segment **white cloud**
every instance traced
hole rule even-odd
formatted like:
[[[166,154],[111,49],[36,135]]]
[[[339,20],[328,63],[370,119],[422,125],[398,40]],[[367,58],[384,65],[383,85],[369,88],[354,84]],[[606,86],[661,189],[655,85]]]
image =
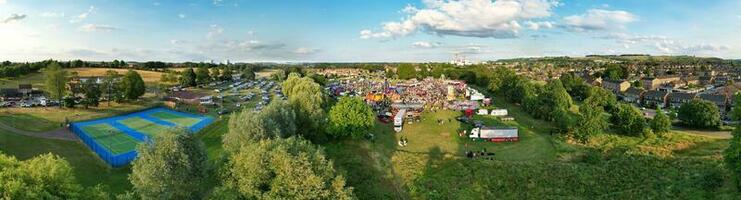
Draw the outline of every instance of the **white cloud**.
[[[618,10],[610,11],[612,10],[594,9],[589,9],[586,14],[568,16],[563,18],[563,23],[567,29],[575,31],[585,31],[606,30],[623,29],[626,24],[636,21],[638,17],[630,12]]]
[[[89,15],[93,14],[96,10],[97,9],[93,6],[90,6],[88,10],[87,11],[80,14],[76,16],[72,19],[71,18],[70,23],[77,23],[82,21],[89,17]]]
[[[223,34],[224,30],[223,28],[218,25],[214,25],[216,24],[212,25],[211,24],[209,32],[206,34],[206,38],[208,39],[212,39]]]
[[[525,24],[529,29],[533,30],[537,30],[541,28],[546,28],[548,29],[553,28],[553,23],[549,21],[537,22],[530,21],[526,21]]]
[[[224,1],[222,0],[214,0],[212,1],[213,5],[219,5]]]
[[[187,17],[187,15],[180,13],[182,14],[178,14],[178,17],[181,19],[183,19]]]
[[[458,1],[450,0],[424,0],[425,8],[420,9],[413,6],[407,6],[401,11],[409,15],[404,19],[397,22],[385,22],[380,31],[375,32],[367,29],[360,32],[360,37],[364,39],[376,38],[389,39],[406,36],[421,31],[439,35],[452,35],[468,37],[477,37],[510,38],[517,37],[521,27],[519,21],[549,17],[552,13],[551,9],[559,4],[553,0],[462,0]]]
[[[187,43],[187,41],[183,40],[174,39],[170,40],[170,43],[174,45],[178,45]]]
[[[731,48],[727,45],[705,44],[698,44],[688,45],[674,39],[665,36],[657,35],[633,35],[622,33],[616,33],[612,34],[609,34],[605,36],[597,37],[597,39],[602,39],[613,40],[626,49],[636,46],[645,47],[649,49],[655,50],[655,52],[663,54],[686,55],[712,55],[722,51],[728,50]]]
[[[44,17],[54,18],[65,17],[65,13],[63,12],[45,12],[41,13],[41,16]]]
[[[296,54],[300,54],[305,55],[317,53],[320,50],[313,48],[300,47],[300,48],[295,49],[293,52]]]
[[[7,2],[7,0],[0,0],[0,5],[8,3]]]
[[[85,24],[87,25],[80,26],[80,30],[87,32],[94,32],[101,31],[106,32],[111,31],[119,29],[118,28],[111,26],[107,25],[91,24]]]
[[[435,48],[441,46],[441,43],[435,42],[417,41],[419,42],[416,42],[412,43],[412,46],[416,48]]]
[[[8,23],[22,20],[26,18],[28,16],[24,14],[14,14],[16,13],[12,14],[8,17],[7,17],[1,21],[0,22],[4,23]]]

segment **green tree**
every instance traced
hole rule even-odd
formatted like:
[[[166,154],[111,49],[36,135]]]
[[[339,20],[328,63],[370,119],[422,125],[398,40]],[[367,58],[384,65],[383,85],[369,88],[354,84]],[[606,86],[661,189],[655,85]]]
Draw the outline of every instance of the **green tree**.
[[[344,176],[337,175],[332,162],[325,155],[322,149],[303,139],[293,137],[285,139],[264,140],[242,146],[238,152],[231,155],[222,187],[216,189],[220,195],[226,193],[239,196],[243,199],[336,199],[341,200],[354,198],[352,188],[345,186]]]
[[[585,104],[593,104],[597,106],[599,106],[608,111],[612,111],[612,110],[615,106],[617,104],[617,100],[615,95],[610,91],[599,87],[593,87],[589,86],[588,96],[584,101]]]
[[[281,100],[277,100],[272,102],[260,112],[256,114],[251,110],[245,109],[238,113],[233,114],[229,121],[229,131],[223,137],[223,143],[224,149],[228,152],[235,152],[244,144],[256,142],[261,140],[277,138],[286,138],[297,134],[296,119],[296,115],[294,111],[286,101]]]
[[[124,97],[129,100],[133,100],[137,99],[143,95],[144,95],[146,91],[146,87],[144,82],[142,78],[139,73],[133,70],[129,70],[124,76],[121,83]]]
[[[119,76],[118,72],[114,70],[107,70],[100,86],[100,88],[102,92],[106,97],[107,102],[108,106],[110,106],[110,102],[114,100],[115,99],[120,99],[121,93],[119,84],[117,84],[117,79]]]
[[[84,94],[85,98],[83,99],[82,103],[86,109],[90,106],[97,107],[99,104],[100,97],[101,95],[101,91],[99,86],[96,82],[96,81],[92,79],[88,79],[82,83],[82,90]]]
[[[196,75],[193,69],[194,68],[188,68],[182,72],[182,77],[181,75],[180,82],[181,86],[188,87],[196,86]]]
[[[287,96],[289,104],[296,110],[298,130],[306,137],[312,139],[319,139],[323,130],[321,130],[322,126],[326,122],[325,112],[322,107],[324,104],[325,97],[323,88],[309,77],[300,77],[300,75],[296,73],[291,73],[288,78],[282,85],[282,91]]]
[[[0,152],[0,199],[106,199],[110,196],[98,187],[88,188],[82,187],[75,179],[72,168],[68,162],[58,156],[50,154],[44,154],[24,161],[20,161],[13,157],[6,156]]]
[[[642,113],[638,109],[631,105],[623,103],[619,103],[613,111],[611,117],[611,121],[613,125],[621,134],[633,136],[640,136],[645,126],[645,120]]]
[[[375,117],[372,108],[365,103],[362,99],[355,97],[342,97],[337,104],[332,107],[329,113],[330,131],[335,137],[344,137],[349,136],[354,138],[363,137],[371,128],[372,130],[375,121]]]
[[[227,67],[222,70],[221,77],[220,79],[223,80],[232,80],[233,73],[232,69],[231,69]]]
[[[556,116],[556,112],[564,111],[568,111],[572,104],[572,100],[571,98],[559,80],[551,80],[546,86],[544,93],[538,96],[539,101],[538,106],[539,106],[538,110],[541,118],[551,121],[554,121]]]
[[[138,148],[138,156],[132,165],[132,171],[129,177],[135,192],[143,199],[199,199],[203,196],[209,169],[208,160],[204,145],[201,141],[188,131],[184,129],[177,128],[165,131],[157,135],[152,142],[146,142],[141,144]]]
[[[256,75],[253,68],[251,67],[247,67],[242,71],[241,78],[248,80],[254,80],[256,76]]]
[[[220,74],[222,74],[220,69],[218,68],[212,68],[210,71],[210,78],[214,80],[220,80],[222,75]]]
[[[61,66],[57,62],[53,62],[47,66],[43,71],[45,84],[45,89],[49,94],[51,98],[55,98],[62,102],[62,98],[64,97],[67,90],[68,76],[67,72],[61,68]],[[60,102],[60,108],[62,105]]]
[[[684,125],[695,128],[719,128],[721,124],[720,113],[718,107],[710,101],[696,99],[681,105],[678,112],[678,117]]]
[[[656,109],[656,114],[650,123],[650,126],[654,133],[659,134],[669,133],[671,126],[671,120],[668,115],[667,115],[662,111],[660,107]]]
[[[737,126],[733,133],[732,132],[733,137],[729,140],[729,146],[725,149],[723,154],[725,163],[727,168],[731,171],[734,176],[734,182],[738,190],[741,190],[741,126]]]
[[[732,119],[737,121],[741,120],[741,93],[738,93],[734,94],[736,101],[735,99],[734,104],[730,113],[729,114],[731,118]]]
[[[417,73],[414,66],[411,64],[403,63],[405,64],[399,64],[397,68],[397,74],[399,79],[408,79],[415,78]]]
[[[195,74],[196,79],[196,83],[199,85],[207,84],[211,79],[210,75],[209,77],[209,72],[208,68],[204,67],[200,67],[196,70]]]
[[[602,107],[592,104],[583,104],[579,109],[579,113],[576,127],[573,136],[577,141],[584,143],[588,142],[590,138],[595,135],[599,134],[603,131],[608,128],[609,124],[605,116],[603,115],[604,111]]]

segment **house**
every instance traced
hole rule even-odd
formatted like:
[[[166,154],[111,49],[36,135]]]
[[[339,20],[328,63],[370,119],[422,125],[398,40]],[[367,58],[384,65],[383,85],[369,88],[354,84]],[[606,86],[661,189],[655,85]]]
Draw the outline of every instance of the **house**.
[[[731,108],[730,100],[727,95],[719,94],[700,94],[698,97],[701,99],[706,100],[712,102],[716,105],[717,105],[721,113],[721,114],[725,114],[725,112]]]
[[[4,101],[16,101],[22,99],[23,95],[18,89],[14,88],[0,88],[0,99],[2,99]]]
[[[624,80],[603,80],[602,84],[602,88],[604,88],[618,94],[623,92],[627,90],[630,86],[630,84],[628,81]]]
[[[660,86],[660,85],[668,83],[680,81],[680,77],[678,76],[664,76],[660,77],[654,77],[644,78],[641,80],[643,85],[644,89],[649,90],[654,90]]]
[[[707,85],[708,85],[712,84],[715,79],[715,77],[711,76],[703,76],[699,77],[699,80],[700,84]]]
[[[626,102],[632,103],[636,103],[640,104],[642,100],[643,96],[646,91],[642,88],[630,87],[623,93],[623,100]]]
[[[697,97],[697,94],[695,93],[673,92],[675,93],[670,93],[668,98],[669,104],[671,107],[675,108],[679,108],[682,104],[687,103],[693,100]]]
[[[502,128],[484,127],[476,128],[472,129],[469,138],[476,139],[475,138],[488,140],[494,142],[515,141],[519,141],[518,128]]]
[[[652,90],[648,90],[650,91],[645,92],[643,96],[643,105],[650,108],[660,107],[664,107],[666,106],[668,93],[664,91]]]

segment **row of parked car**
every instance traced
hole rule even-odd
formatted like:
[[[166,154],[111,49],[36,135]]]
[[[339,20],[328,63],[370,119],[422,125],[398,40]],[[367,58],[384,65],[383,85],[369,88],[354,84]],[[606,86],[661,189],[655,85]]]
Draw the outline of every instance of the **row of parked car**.
[[[44,97],[37,97],[35,98],[18,100],[16,101],[0,101],[0,107],[27,107],[25,108],[32,107],[37,107],[41,106],[45,107],[52,106],[58,106],[59,102],[55,100],[48,99]]]

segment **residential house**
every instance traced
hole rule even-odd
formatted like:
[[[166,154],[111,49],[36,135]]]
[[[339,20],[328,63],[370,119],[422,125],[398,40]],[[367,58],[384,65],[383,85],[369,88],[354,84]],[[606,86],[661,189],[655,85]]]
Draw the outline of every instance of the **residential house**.
[[[712,102],[716,105],[717,105],[722,115],[726,113],[726,111],[730,110],[731,106],[730,103],[729,105],[730,100],[727,95],[721,94],[700,94],[698,98]]]
[[[715,79],[715,77],[713,76],[703,76],[699,77],[699,80],[700,84],[707,85],[709,85],[713,83]]]
[[[631,103],[636,103],[640,104],[642,100],[643,96],[646,91],[642,88],[630,87],[623,93],[622,98],[623,96],[623,101]]]
[[[676,82],[680,81],[680,77],[678,76],[662,76],[660,77],[654,77],[644,78],[641,80],[643,84],[644,89],[649,90],[654,90],[660,86],[660,85],[668,83]]]
[[[644,93],[643,98],[642,104],[645,106],[650,108],[654,108],[658,106],[662,108],[666,106],[667,100],[668,92],[655,90],[649,90]]]
[[[630,87],[630,83],[628,81],[624,80],[603,80],[602,83],[602,88],[612,91],[614,93],[619,94],[625,91]]]
[[[671,107],[675,108],[679,108],[682,104],[687,103],[691,101],[697,97],[697,94],[695,93],[673,92],[675,93],[670,93],[668,98],[669,104]]]
[[[686,76],[681,78],[684,83],[684,84],[689,85],[697,85],[701,82],[699,82],[699,78],[696,76]]]

